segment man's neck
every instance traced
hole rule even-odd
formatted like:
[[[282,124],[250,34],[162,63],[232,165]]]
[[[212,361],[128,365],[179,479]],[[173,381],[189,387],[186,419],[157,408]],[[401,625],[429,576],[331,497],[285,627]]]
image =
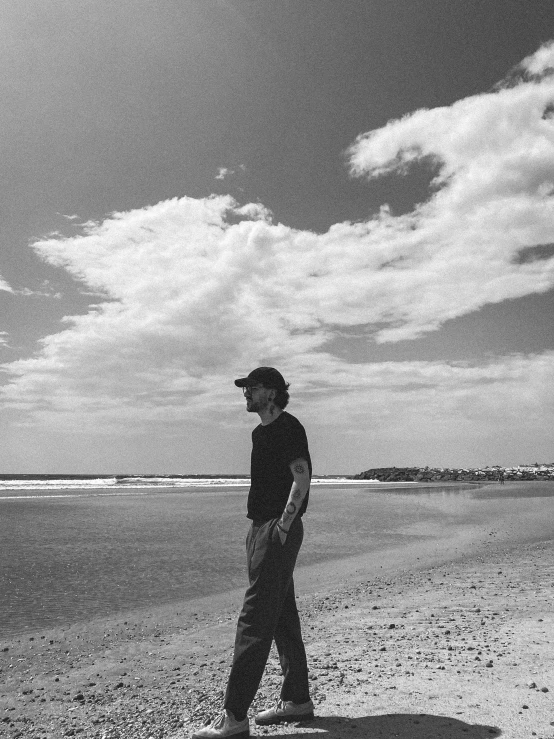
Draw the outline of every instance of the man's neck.
[[[280,407],[274,404],[270,404],[267,408],[262,409],[257,413],[260,417],[262,426],[267,426],[279,417],[283,411]]]

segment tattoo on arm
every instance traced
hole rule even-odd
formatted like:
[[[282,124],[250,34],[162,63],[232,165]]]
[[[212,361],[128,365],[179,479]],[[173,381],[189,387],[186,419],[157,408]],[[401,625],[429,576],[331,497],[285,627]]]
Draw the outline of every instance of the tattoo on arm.
[[[279,521],[279,523],[283,529],[288,530],[299,511],[301,509],[302,503],[309,489],[309,469],[305,460],[299,458],[291,463],[290,467],[295,479],[293,483],[285,509]]]

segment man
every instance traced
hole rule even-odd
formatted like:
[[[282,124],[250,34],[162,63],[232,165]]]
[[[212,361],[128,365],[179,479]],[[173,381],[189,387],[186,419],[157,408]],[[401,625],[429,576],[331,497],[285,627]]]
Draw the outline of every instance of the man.
[[[235,380],[235,385],[242,388],[246,399],[246,411],[259,414],[261,422],[252,432],[251,483],[247,506],[247,517],[253,520],[246,541],[249,584],[238,621],[233,662],[227,686],[223,712],[210,724],[193,735],[192,739],[244,739],[249,736],[248,710],[254,698],[263,674],[273,639],[276,644],[283,674],[283,681],[280,700],[274,708],[259,713],[255,718],[256,724],[265,725],[313,718],[314,707],[309,695],[308,669],[294,592],[293,571],[303,536],[302,517],[307,508],[311,475],[311,462],[305,430],[297,419],[284,410],[289,401],[288,384],[275,368],[261,367],[252,371],[247,377]]]

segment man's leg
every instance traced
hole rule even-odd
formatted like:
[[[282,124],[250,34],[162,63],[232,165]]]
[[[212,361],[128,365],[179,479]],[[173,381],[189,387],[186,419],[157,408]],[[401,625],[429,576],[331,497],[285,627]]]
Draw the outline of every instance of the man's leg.
[[[305,648],[302,638],[300,621],[296,604],[293,580],[291,580],[274,634],[283,674],[283,681],[280,698],[284,701],[290,701],[296,704],[304,704],[310,700],[307,662]]]
[[[293,580],[292,576],[284,598],[278,621],[275,627],[274,636],[279,655],[284,678],[282,686],[280,699],[276,706],[258,713],[255,718],[256,725],[268,725],[297,720],[301,721],[313,719],[314,713],[314,707],[309,695],[308,671],[305,648],[302,639],[300,621],[296,604]],[[295,523],[288,534],[293,534],[291,540],[291,547],[300,546],[302,535],[302,524],[299,520],[298,528],[294,531]],[[289,541],[287,536],[287,546]]]
[[[280,542],[275,526],[276,521],[271,521],[259,526],[252,526],[247,542],[247,554],[250,585],[246,592],[243,606],[237,626],[234,657],[225,697],[224,708],[232,712],[236,719],[241,720],[245,717],[261,681],[285,597],[291,581],[297,554],[302,540],[302,527],[294,527],[295,533],[291,531],[284,546]]]

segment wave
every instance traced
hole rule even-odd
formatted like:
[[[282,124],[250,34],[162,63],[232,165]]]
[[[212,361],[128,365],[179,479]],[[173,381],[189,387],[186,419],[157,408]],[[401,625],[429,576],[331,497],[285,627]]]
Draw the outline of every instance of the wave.
[[[144,476],[84,478],[80,477],[46,478],[38,476],[34,478],[30,477],[20,478],[0,479],[0,492],[6,490],[49,491],[75,489],[80,490],[105,489],[118,488],[116,489],[168,487],[204,487],[213,486],[218,487],[224,485],[240,486],[249,485],[249,478],[230,478],[220,477],[216,478],[200,477],[166,477]]]
[[[153,489],[158,488],[199,488],[242,487],[250,485],[250,477],[228,476],[129,476],[90,477],[78,476],[17,476],[9,477],[5,475],[0,477],[0,494],[4,491],[25,491],[45,494],[56,491],[73,490],[84,492],[88,490],[109,490],[115,491],[143,488]],[[313,477],[311,485],[369,485],[378,483],[384,485],[377,480],[354,480],[345,476]]]

